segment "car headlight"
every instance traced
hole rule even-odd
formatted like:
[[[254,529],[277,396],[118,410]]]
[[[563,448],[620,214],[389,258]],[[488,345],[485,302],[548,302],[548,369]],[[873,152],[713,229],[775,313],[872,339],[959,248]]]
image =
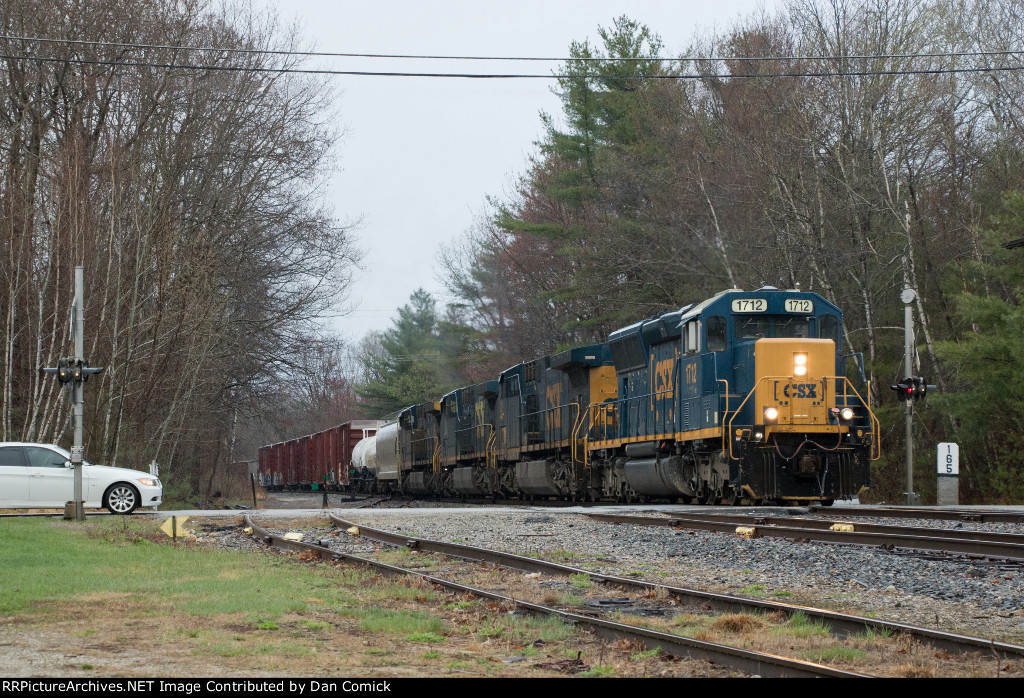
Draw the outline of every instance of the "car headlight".
[[[143,485],[151,487],[155,487],[159,486],[159,480],[152,478],[138,478],[137,481]]]

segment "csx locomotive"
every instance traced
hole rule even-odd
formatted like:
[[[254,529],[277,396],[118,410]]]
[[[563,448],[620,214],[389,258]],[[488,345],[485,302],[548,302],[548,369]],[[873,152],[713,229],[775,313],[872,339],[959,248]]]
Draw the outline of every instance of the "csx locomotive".
[[[847,379],[840,309],[816,293],[765,287],[751,292],[731,288],[707,300],[647,319],[612,333],[606,343],[576,348],[513,366],[491,381],[454,390],[439,400],[409,407],[358,446],[350,467],[355,481],[381,491],[398,491],[412,495],[582,499],[628,501],[654,499],[704,503],[825,503],[857,494],[869,484],[870,461],[879,458],[878,422],[856,385],[864,386],[862,370],[857,381]]]

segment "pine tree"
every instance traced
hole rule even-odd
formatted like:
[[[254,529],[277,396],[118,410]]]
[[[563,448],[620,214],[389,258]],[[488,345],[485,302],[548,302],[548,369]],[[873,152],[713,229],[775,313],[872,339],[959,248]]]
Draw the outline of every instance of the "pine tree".
[[[452,365],[458,351],[451,337],[442,330],[442,323],[436,311],[436,302],[428,292],[419,289],[410,296],[410,303],[398,309],[392,328],[364,342],[359,358],[364,379],[355,385],[355,391],[368,405],[371,413],[380,418],[394,413],[405,407],[431,400],[437,400],[458,383]]]
[[[1014,245],[1024,239],[1024,193],[1012,192],[1004,195],[1002,211],[994,217],[991,229],[984,232],[985,254],[971,266],[974,288],[957,296],[955,319],[963,325],[962,340],[939,343],[939,354],[948,364],[955,383],[950,394],[937,396],[937,403],[948,410],[955,426],[953,438],[961,445],[962,479],[969,490],[971,500],[1024,502],[1024,474],[1019,467],[1024,460],[1024,383],[1021,379],[1024,357],[1024,246]]]

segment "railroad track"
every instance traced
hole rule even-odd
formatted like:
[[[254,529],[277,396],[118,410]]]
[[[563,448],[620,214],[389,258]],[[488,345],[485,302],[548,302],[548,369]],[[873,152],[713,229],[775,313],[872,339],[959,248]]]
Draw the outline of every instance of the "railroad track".
[[[942,520],[952,520],[970,522],[1008,523],[1024,523],[1024,513],[1004,511],[960,509],[946,509],[903,507],[825,507],[813,505],[807,508],[809,513],[819,514],[836,517],[874,517],[907,518]]]
[[[933,551],[962,555],[1011,560],[1024,563],[1024,535],[1014,534],[895,526],[800,518],[754,515],[712,514],[698,513],[679,515],[675,512],[662,512],[667,518],[647,516],[590,513],[585,515],[594,520],[616,524],[685,528],[733,534],[738,533],[750,537],[770,537],[833,543]]]
[[[324,560],[343,560],[370,567],[385,573],[415,576],[457,594],[466,594],[512,604],[530,613],[560,618],[564,622],[591,630],[599,636],[612,641],[625,640],[640,643],[648,649],[658,648],[663,654],[694,659],[705,659],[750,674],[768,677],[805,677],[866,678],[870,676],[813,663],[680,636],[570,612],[512,598],[486,589],[469,586],[422,572],[335,550],[323,544],[289,540],[257,525],[247,513],[244,520],[256,536],[275,548],[310,553]],[[483,553],[482,549],[461,550],[472,555],[447,552],[442,554],[473,560],[483,559],[472,556]],[[400,536],[404,540],[402,546],[418,548],[432,542]],[[356,524],[332,517],[340,525],[351,528]],[[358,526],[360,535],[369,530]]]
[[[336,525],[344,529],[357,529],[357,535],[390,545],[486,562],[527,572],[536,572],[567,577],[583,573],[595,582],[639,591],[649,594],[665,593],[684,603],[698,605],[714,611],[748,613],[754,612],[769,613],[780,612],[790,616],[800,613],[811,619],[822,623],[840,638],[864,633],[868,629],[880,634],[902,634],[945,651],[960,653],[979,651],[993,652],[1004,658],[1024,658],[1024,646],[926,628],[815,608],[683,588],[620,576],[602,574],[562,564],[490,549],[413,537],[360,525],[331,514],[329,518]]]

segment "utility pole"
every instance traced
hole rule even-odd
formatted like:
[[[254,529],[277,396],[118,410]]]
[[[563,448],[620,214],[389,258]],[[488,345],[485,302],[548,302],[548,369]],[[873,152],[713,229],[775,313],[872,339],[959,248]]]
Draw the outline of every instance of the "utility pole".
[[[40,368],[42,372],[56,374],[61,385],[69,385],[73,412],[74,426],[73,446],[71,450],[71,463],[74,469],[74,478],[73,501],[66,503],[64,518],[84,521],[83,474],[84,453],[83,440],[84,396],[84,383],[91,374],[101,372],[103,368],[89,368],[84,358],[84,266],[75,266],[75,292],[72,310],[72,329],[74,341],[74,356],[60,359],[56,368]]]

